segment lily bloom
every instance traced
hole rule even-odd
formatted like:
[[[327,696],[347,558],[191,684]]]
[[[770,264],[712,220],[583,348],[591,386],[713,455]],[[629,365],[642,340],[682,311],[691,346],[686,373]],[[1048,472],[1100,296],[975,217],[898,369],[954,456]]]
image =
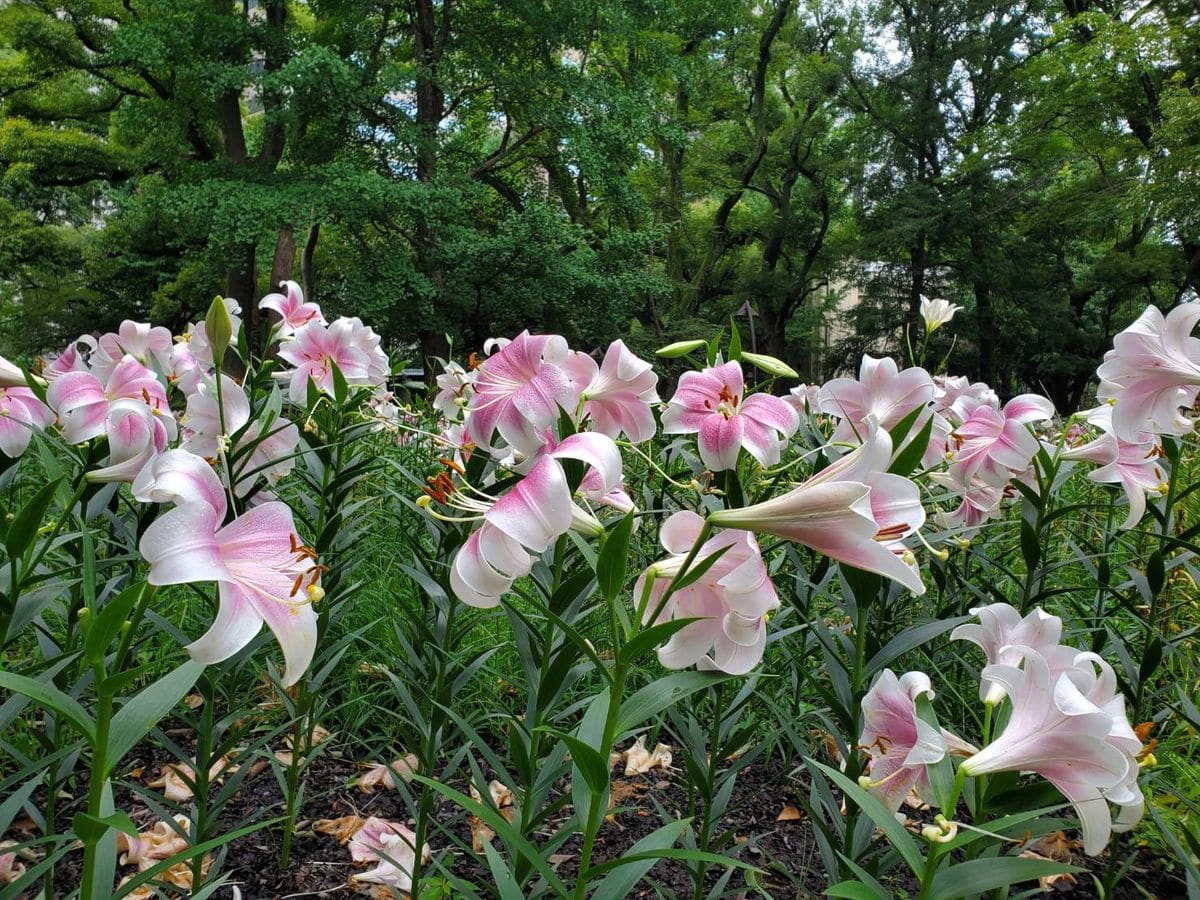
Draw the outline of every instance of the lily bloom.
[[[557,335],[532,335],[525,331],[485,359],[475,371],[474,391],[468,406],[468,433],[474,445],[489,448],[497,431],[508,446],[526,455],[534,455],[541,444],[541,435],[557,421],[559,409],[572,413],[579,393],[564,367],[569,351],[565,339]]]
[[[963,484],[950,471],[935,471],[928,474],[929,481],[947,487],[960,501],[959,506],[951,512],[938,512],[936,517],[940,524],[947,529],[960,529],[969,533],[975,531],[985,522],[1000,515],[1002,502],[1011,494],[1012,488],[1006,485],[1002,486],[991,485],[976,475],[967,486]]]
[[[54,414],[29,388],[21,386],[0,387],[0,452],[12,459],[18,458],[25,452],[35,431],[41,431],[54,422]]]
[[[709,524],[776,535],[800,543],[839,562],[891,578],[919,595],[925,591],[913,553],[904,547],[903,540],[924,525],[925,515],[917,486],[907,478],[886,472],[892,457],[892,443],[888,433],[869,422],[869,435],[863,444],[786,493],[748,507],[718,511],[708,515]]]
[[[117,332],[103,334],[97,341],[99,353],[95,354],[91,366],[92,371],[102,378],[107,376],[113,367],[126,355],[131,356],[148,368],[155,364],[164,372],[168,369],[173,340],[171,333],[166,327],[152,326],[148,323],[138,323],[127,319],[121,322]]]
[[[203,502],[216,509],[222,508],[224,504],[224,489],[219,478],[213,478],[212,464],[201,457],[182,449],[170,449],[156,456],[137,474],[131,485],[132,496],[144,503],[174,503]]]
[[[155,520],[144,532],[138,548],[149,565],[148,582],[157,585],[218,581],[219,610],[207,633],[186,647],[194,660],[209,664],[225,660],[245,647],[259,632],[265,622],[281,646],[285,659],[284,686],[295,684],[307,668],[315,650],[317,616],[311,604],[323,595],[318,584],[321,569],[312,550],[300,543],[289,506],[279,501],[267,502],[223,525],[227,510],[225,493],[215,471],[190,463],[182,473],[178,468],[170,471],[178,505]],[[137,488],[152,495],[157,486],[144,480]]]
[[[647,625],[679,618],[700,618],[673,635],[657,652],[660,663],[667,668],[678,669],[697,664],[703,669],[715,669],[739,676],[750,671],[761,661],[766,642],[766,617],[780,604],[755,537],[747,531],[725,530],[706,540],[695,556],[696,563],[725,548],[722,556],[695,582],[674,592],[655,616],[673,578],[677,575],[703,528],[703,518],[691,511],[679,511],[670,516],[662,526],[659,539],[670,556],[651,565],[637,580],[632,597],[640,604],[649,578],[648,602],[643,612],[643,623]]]
[[[1062,620],[1037,607],[1023,617],[1016,608],[1006,603],[994,603],[985,606],[972,608],[970,612],[980,622],[960,625],[951,632],[951,639],[970,641],[982,649],[989,665],[1017,665],[1023,657],[1023,648],[1033,648],[1045,660],[1057,657],[1062,631]],[[984,678],[981,684],[980,697],[984,702],[994,704],[1004,700],[1005,693],[1002,685]],[[1070,651],[1071,663],[1074,658],[1074,651]]]
[[[913,366],[900,371],[895,361],[887,357],[879,359],[864,354],[861,362],[858,379],[836,378],[822,386],[819,393],[820,411],[841,419],[831,438],[836,442],[861,443],[866,436],[868,419],[874,419],[881,428],[890,430],[915,410],[930,405],[934,398],[933,380],[925,369]],[[921,428],[915,426],[911,433],[916,434]]]
[[[584,414],[590,419],[592,429],[615,439],[623,432],[632,443],[640,443],[654,436],[656,428],[651,406],[660,402],[656,389],[658,378],[651,365],[633,354],[621,340],[612,341],[599,365],[587,354],[577,352],[570,354],[563,367],[580,388]]]
[[[1127,530],[1136,526],[1145,513],[1147,494],[1161,494],[1167,482],[1167,472],[1161,462],[1163,454],[1156,435],[1140,433],[1137,441],[1129,441],[1117,435],[1112,428],[1113,407],[1105,405],[1093,410],[1088,416],[1088,422],[1101,428],[1101,434],[1093,440],[1078,446],[1064,449],[1061,454],[1064,459],[1092,462],[1099,467],[1087,472],[1088,479],[1094,482],[1120,484],[1128,499],[1129,511],[1120,529]]]
[[[170,437],[161,417],[155,415],[143,402],[126,399],[113,401],[109,407],[106,423],[106,432],[109,448],[109,465],[87,473],[88,480],[95,482],[132,482],[150,460],[165,450]]]
[[[1022,665],[994,664],[984,668],[984,678],[999,685],[1012,703],[1012,712],[1002,733],[986,747],[963,762],[960,770],[971,776],[1008,772],[1034,772],[1052,783],[1073,806],[1080,822],[1085,853],[1096,856],[1108,843],[1113,827],[1108,800],[1124,808],[1116,826],[1121,829],[1131,827],[1140,817],[1143,801],[1137,782],[1137,756],[1142,744],[1128,723],[1112,669],[1105,661],[1093,653],[1077,653],[1072,666],[1064,671],[1053,671],[1041,653],[1029,647],[1019,649]]]
[[[450,579],[453,592],[463,602],[482,608],[494,607],[515,579],[529,573],[530,553],[542,553],[570,529],[597,536],[604,529],[597,520],[574,502],[560,459],[582,460],[597,477],[586,490],[601,498],[619,488],[622,478],[620,453],[610,438],[590,431],[572,435],[541,453],[528,473],[498,500],[465,485],[461,491],[450,482],[429,493],[450,507],[484,521],[483,527],[471,535],[452,561]]]
[[[781,451],[799,426],[799,418],[795,410],[784,399],[759,392],[743,398],[744,382],[740,363],[732,361],[700,371],[689,371],[682,375],[675,393],[662,416],[663,432],[667,434],[698,434],[699,455],[705,466],[715,471],[736,469],[740,449],[745,448],[763,467],[779,463]]]
[[[971,382],[964,376],[935,376],[933,380],[934,384],[934,408],[936,412],[953,421],[961,423],[980,405],[986,405],[999,411],[1001,405],[998,397],[993,389],[984,382]]]
[[[235,467],[237,478],[235,488],[238,496],[247,496],[261,475],[270,484],[275,484],[294,468],[299,435],[296,425],[282,416],[276,416],[269,422],[258,420],[252,421],[249,401],[242,387],[229,376],[221,374],[221,398],[223,402],[225,432],[222,433],[215,381],[206,378],[189,397],[185,414],[181,420],[184,430],[182,449],[206,458],[217,458],[219,445],[233,436],[238,436],[232,451],[249,449],[249,456],[241,455]]]
[[[452,360],[444,364],[443,373],[436,377],[437,392],[433,401],[433,407],[449,421],[456,421],[463,415],[463,406],[470,400],[475,374],[466,370],[458,363]]]
[[[82,443],[104,433],[110,402],[123,398],[142,401],[153,413],[161,416],[172,438],[175,434],[175,421],[168,404],[164,388],[154,373],[131,356],[125,356],[116,365],[104,384],[92,371],[66,371],[50,382],[47,391],[48,403],[58,416],[65,438],[72,444]]]
[[[926,333],[930,334],[951,321],[957,312],[963,308],[943,299],[932,299],[921,295],[920,300],[920,313],[925,325]]]
[[[1025,471],[1037,453],[1040,445],[1027,426],[1031,423],[1050,420],[1054,414],[1053,404],[1046,398],[1032,393],[1013,397],[999,412],[983,402],[951,433],[951,445],[954,449],[951,471],[961,483],[968,484],[977,476],[992,485],[1001,486]]]
[[[271,293],[264,296],[259,302],[259,308],[275,312],[280,318],[278,333],[280,337],[288,337],[295,333],[298,329],[311,322],[325,325],[325,319],[320,308],[316,303],[306,302],[301,288],[294,280],[280,281],[279,286],[287,293]]]
[[[310,378],[320,391],[330,396],[334,394],[333,368],[335,363],[349,385],[365,385],[371,383],[371,360],[366,349],[355,342],[352,322],[347,319],[340,319],[327,326],[317,322],[311,322],[297,330],[292,339],[281,345],[278,356],[295,367],[290,372],[289,397],[293,403],[303,406],[307,399],[307,386]]]
[[[922,694],[931,699],[935,696],[928,676],[920,672],[908,672],[899,678],[889,669],[884,669],[877,677],[862,701],[863,730],[858,743],[868,752],[869,791],[876,796],[894,813],[914,790],[926,802],[934,802],[930,792],[926,766],[941,761],[949,751],[958,755],[970,755],[978,750],[944,729],[937,729],[917,716],[916,701]]]
[[[1200,317],[1200,302],[1176,305],[1165,317],[1156,307],[1149,306],[1135,322],[1115,337],[1113,349],[1107,352],[1097,371],[1101,383],[1096,396],[1101,400],[1114,400],[1113,429],[1118,436],[1130,442],[1138,442],[1141,432],[1180,435],[1190,432],[1194,423],[1181,413],[1181,408],[1191,408],[1200,392],[1200,339],[1190,336]]]

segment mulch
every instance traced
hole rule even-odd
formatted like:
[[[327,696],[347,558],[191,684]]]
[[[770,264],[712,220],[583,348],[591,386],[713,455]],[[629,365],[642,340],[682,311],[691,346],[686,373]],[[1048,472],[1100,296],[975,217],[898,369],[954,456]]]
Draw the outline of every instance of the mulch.
[[[357,870],[344,846],[330,836],[312,831],[312,821],[353,814],[403,820],[406,810],[394,789],[364,795],[351,783],[360,770],[354,762],[337,757],[336,751],[322,754],[308,768],[306,794],[288,868],[281,870],[278,865],[281,837],[278,827],[266,828],[232,841],[219,867],[239,889],[244,900],[295,900],[309,896],[345,900],[363,896],[346,886],[349,876]],[[798,792],[804,788],[776,763],[760,762],[739,773],[734,799],[720,829],[732,829],[743,861],[761,868],[761,888],[772,898],[818,898],[829,884],[810,825],[802,818],[777,821],[785,805],[801,809]],[[632,845],[662,825],[666,816],[685,817],[688,797],[682,771],[656,771],[646,776],[613,776],[629,785],[620,811],[607,821],[596,844],[596,863],[618,857]],[[282,815],[282,794],[269,769],[245,782],[221,815],[230,828]],[[1135,861],[1116,891],[1115,898],[1186,897],[1186,888],[1173,861],[1146,858]],[[444,835],[434,834],[429,841],[442,865],[464,881],[485,886],[491,881],[484,862],[472,852],[451,848]],[[692,878],[680,861],[663,859],[651,871],[656,886],[639,887],[630,897],[692,897]],[[470,847],[470,826],[463,812],[439,796],[434,816]],[[130,788],[117,784],[116,803],[146,828],[157,818]],[[139,766],[147,780],[170,760],[161,749],[144,747],[130,756],[125,772]],[[559,850],[557,872],[570,885],[578,862],[578,837],[574,837]],[[65,892],[77,884],[80,853],[72,853],[59,866],[58,885]],[[744,875],[736,871],[728,882],[726,896],[762,896],[747,887]],[[1069,898],[1097,897],[1090,878],[1083,872]],[[1079,856],[1073,862],[1101,873],[1108,861]],[[715,884],[723,871],[714,867],[709,873],[705,893]],[[913,883],[893,882],[896,891],[915,894]],[[223,888],[216,893],[217,900],[234,896]],[[74,810],[69,804],[63,813],[65,822]],[[86,788],[74,793],[84,797]]]

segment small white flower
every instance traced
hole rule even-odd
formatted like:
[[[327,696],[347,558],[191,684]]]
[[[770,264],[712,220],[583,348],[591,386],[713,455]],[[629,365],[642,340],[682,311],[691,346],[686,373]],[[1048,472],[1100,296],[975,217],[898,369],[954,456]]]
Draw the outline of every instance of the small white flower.
[[[920,313],[925,323],[927,334],[930,334],[951,321],[954,315],[963,308],[943,299],[931,299],[921,295]]]

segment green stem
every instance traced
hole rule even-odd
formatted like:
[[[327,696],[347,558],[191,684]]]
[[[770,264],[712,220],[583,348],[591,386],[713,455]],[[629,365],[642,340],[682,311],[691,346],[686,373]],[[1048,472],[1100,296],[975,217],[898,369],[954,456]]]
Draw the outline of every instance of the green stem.
[[[592,791],[591,802],[583,837],[580,858],[579,872],[575,895],[576,900],[585,900],[594,843],[607,809],[604,791],[598,792]],[[601,745],[598,749],[601,757],[606,763],[609,758],[616,736],[623,692],[630,665],[618,663],[613,667],[613,679]]]
[[[113,714],[113,696],[102,690],[98,690],[95,732],[88,795],[87,812],[96,819],[103,818],[102,806],[109,761],[107,757],[111,721]],[[84,841],[84,852],[80,886],[80,900],[93,900],[98,897],[108,895],[112,885],[102,887],[97,884],[97,866],[99,845],[106,834],[106,830],[96,834],[89,833],[89,839]],[[96,686],[102,685],[106,677],[103,662],[97,662],[92,665]]]

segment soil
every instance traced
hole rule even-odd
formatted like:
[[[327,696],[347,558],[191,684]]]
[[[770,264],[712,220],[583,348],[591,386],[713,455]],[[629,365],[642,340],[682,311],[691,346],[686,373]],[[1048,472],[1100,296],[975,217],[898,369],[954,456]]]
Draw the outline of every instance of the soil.
[[[363,868],[352,863],[346,847],[330,836],[312,831],[312,821],[355,814],[403,821],[404,809],[396,791],[385,789],[366,796],[351,784],[360,768],[331,752],[314,759],[308,770],[306,796],[292,848],[292,863],[283,871],[278,865],[281,836],[279,828],[267,828],[232,841],[219,867],[247,900],[294,900],[317,897],[344,900],[364,897],[347,886],[349,875]],[[730,811],[721,824],[743,848],[740,859],[763,869],[761,888],[772,898],[819,898],[828,884],[810,825],[802,817],[780,821],[779,814],[787,806],[802,810],[797,791],[804,789],[779,766],[761,762],[740,772]],[[684,816],[688,799],[682,773],[655,771],[647,776],[613,777],[628,786],[621,811],[607,821],[596,844],[596,863],[612,859],[663,824],[664,816]],[[1172,861],[1138,858],[1113,895],[1118,900],[1149,897],[1170,898],[1186,896],[1186,886]],[[280,815],[283,795],[269,769],[246,781],[221,815],[230,828]],[[662,860],[651,871],[655,886],[645,882],[630,897],[692,897],[693,883],[680,861]],[[491,880],[483,861],[472,853],[453,849],[437,856],[456,877],[486,886]],[[117,808],[127,810],[139,826],[148,827],[158,818],[134,792],[119,783],[116,787]],[[470,847],[470,826],[461,810],[439,797],[435,816]],[[160,766],[172,761],[162,750],[146,748],[130,756],[130,766],[142,769],[142,780],[152,779]],[[557,873],[570,885],[578,864],[578,837],[559,850]],[[71,853],[59,864],[57,885],[68,890],[77,883],[81,853]],[[747,888],[743,874],[734,872],[725,897],[763,896]],[[1085,872],[1068,896],[1081,899],[1098,896]],[[1101,874],[1108,859],[1077,856],[1071,862]],[[899,894],[915,895],[915,883],[891,882]],[[710,871],[708,887],[715,885],[722,871]],[[216,900],[235,896],[224,888],[215,894]],[[435,851],[450,843],[431,838]],[[75,810],[69,805],[62,813],[65,822]],[[9,834],[16,839],[29,840],[29,835]],[[121,875],[136,872],[128,866]]]

